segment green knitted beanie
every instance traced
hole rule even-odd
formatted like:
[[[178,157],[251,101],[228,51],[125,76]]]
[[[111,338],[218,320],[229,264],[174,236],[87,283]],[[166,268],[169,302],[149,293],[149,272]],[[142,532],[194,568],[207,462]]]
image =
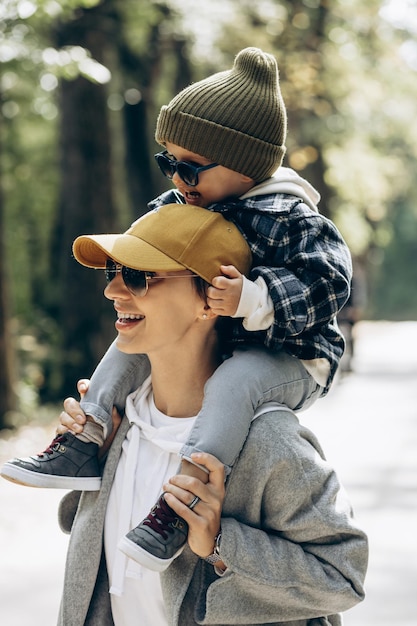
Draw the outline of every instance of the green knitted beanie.
[[[285,153],[286,123],[286,112],[279,86],[278,67],[274,57],[256,48],[246,48],[239,53],[231,70],[220,72],[187,87],[162,108],[158,117],[155,138],[161,144],[172,143],[249,177],[259,182],[271,176],[281,164]]]

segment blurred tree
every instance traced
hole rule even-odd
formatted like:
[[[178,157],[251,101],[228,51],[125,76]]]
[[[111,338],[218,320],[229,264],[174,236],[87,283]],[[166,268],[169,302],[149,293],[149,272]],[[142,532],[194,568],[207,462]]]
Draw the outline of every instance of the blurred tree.
[[[373,137],[374,170],[379,168],[379,184],[386,190],[386,204],[373,206],[368,218],[377,234],[370,252],[369,270],[371,287],[369,315],[376,319],[412,320],[417,318],[417,269],[415,264],[417,223],[417,193],[415,185],[415,174],[417,167],[417,128],[413,122],[416,110],[417,88],[417,0],[384,1],[381,11],[382,24],[381,31],[381,52],[378,63],[380,85],[373,85],[371,97],[375,97],[373,92],[385,87],[372,113]],[[379,166],[383,155],[383,167]]]
[[[112,232],[118,227],[113,202],[110,131],[107,114],[107,96],[105,85],[110,79],[110,73],[103,64],[109,34],[114,31],[113,22],[117,19],[112,10],[112,2],[105,2],[88,9],[81,8],[68,20],[59,20],[55,27],[56,49],[69,49],[88,50],[95,62],[91,69],[94,79],[78,76],[71,80],[62,79],[60,83],[60,191],[56,224],[53,234],[49,284],[54,291],[53,306],[51,310],[62,333],[61,350],[56,361],[52,363],[55,370],[54,377],[58,390],[75,391],[75,382],[83,370],[88,376],[99,355],[104,353],[111,326],[111,311],[104,304],[101,293],[102,286],[94,273],[83,270],[73,259],[70,252],[72,243],[78,234],[87,232]],[[57,377],[57,371],[62,372],[61,378]]]
[[[39,296],[37,289],[40,283],[38,279],[45,268],[46,237],[49,230],[45,216],[49,207],[53,204],[53,194],[49,185],[50,175],[49,162],[51,133],[47,124],[43,124],[52,112],[36,86],[38,58],[36,52],[41,31],[35,36],[18,11],[18,3],[9,1],[0,5],[1,121],[1,136],[0,155],[1,163],[2,219],[0,235],[2,244],[0,273],[1,293],[1,319],[0,360],[2,364],[1,383],[1,402],[0,419],[4,421],[16,409],[22,409],[28,395],[22,388],[21,381],[27,378],[28,371],[25,366],[19,367],[17,375],[14,369],[16,350],[25,351],[30,342],[26,341],[29,334],[28,330],[34,319],[39,323],[42,316],[36,316],[36,300]],[[31,373],[32,380],[37,377],[37,371]],[[25,334],[20,331],[21,327],[25,327]]]
[[[114,336],[114,312],[102,296],[103,282],[97,281],[97,276],[74,263],[69,254],[74,237],[83,232],[115,232],[123,221],[123,228],[146,211],[147,202],[153,197],[155,189],[151,167],[152,154],[149,146],[147,108],[152,104],[153,82],[158,79],[158,67],[161,62],[162,43],[171,44],[178,66],[184,66],[185,60],[177,40],[170,42],[161,32],[161,22],[172,14],[162,3],[154,6],[152,12],[145,12],[140,27],[146,46],[146,52],[141,52],[129,42],[126,17],[115,0],[106,0],[88,8],[79,7],[71,20],[62,19],[55,23],[55,43],[58,50],[88,51],[88,59],[92,64],[88,78],[80,75],[71,80],[62,77],[60,84],[60,126],[61,132],[60,153],[61,189],[51,266],[55,270],[49,284],[55,283],[57,310],[50,309],[60,329],[61,342],[56,361],[50,361],[51,369],[45,378],[45,397],[72,393],[77,379],[82,375],[89,375]],[[123,196],[127,209],[124,216],[115,208],[115,198]],[[112,124],[109,100],[112,107],[119,110],[120,119]],[[113,149],[123,156],[124,167],[116,167]]]
[[[17,399],[14,391],[16,383],[14,369],[12,365],[13,361],[13,357],[10,328],[10,318],[7,275],[5,267],[5,253],[4,240],[5,236],[4,221],[4,209],[2,179],[2,173],[0,167],[0,429],[4,428],[6,424],[6,416],[17,408]],[[2,131],[1,118],[0,116],[0,147],[1,145]]]
[[[32,343],[18,336],[18,346],[21,350],[20,377],[39,390],[44,401],[74,392],[77,377],[90,373],[114,335],[111,310],[102,297],[100,283],[94,273],[83,270],[71,257],[71,243],[81,232],[98,232],[124,228],[146,210],[146,202],[160,191],[152,176],[153,161],[150,147],[148,109],[152,109],[152,133],[158,105],[153,105],[155,89],[161,74],[166,85],[188,79],[186,44],[175,32],[175,13],[165,3],[127,2],[122,6],[114,0],[63,0],[59,6],[40,0],[29,5],[16,0],[0,11],[3,48],[0,38],[0,59],[6,61],[3,84],[7,92],[3,108],[7,121],[7,147],[4,155],[7,172],[7,205],[8,259],[14,259],[10,267],[14,314],[18,314],[27,334],[32,330],[36,338]]]

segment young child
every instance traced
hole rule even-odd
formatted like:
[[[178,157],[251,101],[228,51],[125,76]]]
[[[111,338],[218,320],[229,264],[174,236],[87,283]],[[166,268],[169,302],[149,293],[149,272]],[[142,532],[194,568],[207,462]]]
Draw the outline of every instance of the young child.
[[[174,184],[176,189],[164,193],[149,204],[150,210],[172,203],[189,204],[220,212],[242,231],[252,251],[253,265],[249,281],[232,266],[225,266],[218,260],[219,272],[208,291],[207,306],[219,315],[232,316],[235,349],[231,357],[226,359],[206,385],[204,404],[187,443],[182,450],[180,472],[205,480],[204,469],[193,465],[189,459],[193,451],[210,452],[222,461],[228,474],[246,439],[254,412],[258,406],[269,401],[279,402],[295,410],[305,408],[328,391],[344,349],[344,341],[337,327],[336,316],[350,294],[351,258],[346,245],[333,223],[318,213],[319,194],[292,170],[281,166],[285,152],[286,110],[280,93],[277,64],[274,57],[256,48],[247,48],[239,53],[231,70],[221,72],[187,87],[162,108],[157,121],[156,140],[167,149],[155,156],[160,169]],[[58,436],[44,453],[25,459],[14,459],[3,466],[1,476],[26,485],[96,491],[101,485],[96,452],[112,429],[112,406],[123,407],[128,394],[139,386],[150,372],[145,355],[125,355],[112,345],[95,371],[81,406],[88,419],[81,434]],[[147,517],[123,539],[123,549],[130,557],[149,566],[149,558],[159,570],[178,555],[187,540],[187,525],[167,505],[162,495]],[[244,389],[240,383],[244,375],[247,381]]]

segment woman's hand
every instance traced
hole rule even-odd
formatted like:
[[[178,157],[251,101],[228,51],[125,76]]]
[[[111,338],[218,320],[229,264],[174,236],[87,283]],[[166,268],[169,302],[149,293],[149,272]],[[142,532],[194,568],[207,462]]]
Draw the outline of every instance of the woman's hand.
[[[209,477],[207,485],[195,478],[181,474],[174,475],[163,487],[165,493],[164,497],[171,508],[189,524],[188,543],[194,553],[203,558],[213,553],[216,537],[220,530],[220,524],[222,508],[225,495],[224,474],[224,465],[215,457],[207,453],[196,453],[191,455],[194,462],[206,467],[209,472]],[[192,510],[188,507],[196,495],[200,500]]]

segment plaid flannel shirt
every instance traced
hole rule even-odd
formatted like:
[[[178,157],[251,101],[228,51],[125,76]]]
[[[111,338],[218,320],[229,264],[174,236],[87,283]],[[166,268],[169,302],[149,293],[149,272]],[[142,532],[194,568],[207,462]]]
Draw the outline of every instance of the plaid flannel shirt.
[[[282,349],[303,360],[325,358],[329,361],[331,372],[325,391],[329,389],[344,349],[344,340],[337,326],[336,315],[348,299],[352,273],[351,257],[347,246],[334,224],[328,219],[307,206],[299,197],[282,193],[276,193],[243,199],[233,198],[209,206],[208,210],[217,211],[236,224],[246,239],[252,251],[253,263],[250,277],[253,281],[260,275],[266,283],[274,305],[274,322],[266,331],[246,331],[239,320],[232,320],[233,343],[261,343],[273,350]],[[168,203],[184,203],[184,197],[175,189],[164,193],[150,203],[148,208],[153,209]]]

